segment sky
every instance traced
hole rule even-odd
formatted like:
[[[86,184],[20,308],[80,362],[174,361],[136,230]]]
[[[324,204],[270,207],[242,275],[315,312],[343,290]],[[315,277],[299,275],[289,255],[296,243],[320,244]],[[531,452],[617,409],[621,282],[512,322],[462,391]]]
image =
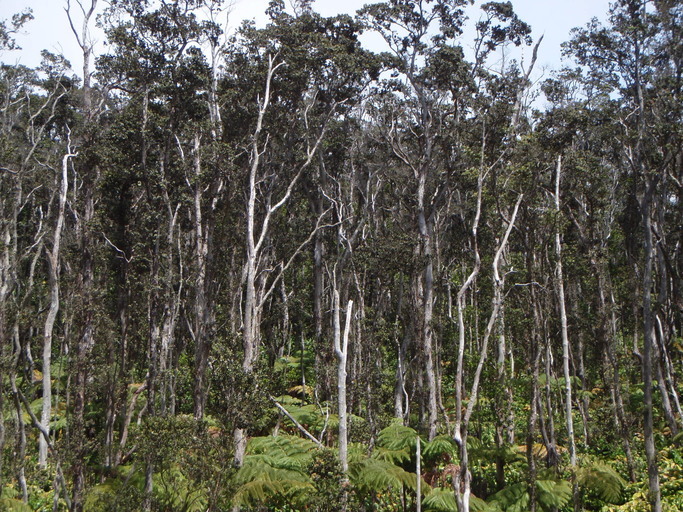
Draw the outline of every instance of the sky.
[[[609,4],[609,0],[512,0],[513,5],[520,18],[531,25],[534,41],[543,34],[544,38],[539,50],[535,76],[539,78],[548,77],[552,69],[559,69],[563,65],[560,45],[569,38],[572,27],[583,26],[594,17],[605,20]],[[17,35],[16,39],[22,50],[0,53],[0,61],[11,64],[20,63],[31,67],[39,65],[41,49],[46,49],[54,53],[62,53],[69,59],[76,70],[81,69],[80,51],[70,30],[64,7],[67,0],[0,0],[0,19],[9,19],[15,13],[28,7],[32,8],[35,19],[27,24],[22,34]],[[263,25],[267,19],[264,13],[269,0],[235,0],[228,21],[228,30],[233,30],[245,19],[255,19],[257,25]],[[369,1],[366,0],[317,0],[314,4],[314,9],[324,16],[329,16],[342,12],[353,13]],[[528,62],[531,56],[531,48],[525,48],[517,58]],[[372,48],[379,44],[377,39],[366,36],[363,43]],[[465,48],[472,43],[466,33],[462,43]],[[470,24],[475,21],[476,9],[470,13]],[[77,9],[76,0],[71,0],[72,8]],[[100,0],[98,7],[104,7],[106,1]],[[102,44],[103,35],[94,37]]]

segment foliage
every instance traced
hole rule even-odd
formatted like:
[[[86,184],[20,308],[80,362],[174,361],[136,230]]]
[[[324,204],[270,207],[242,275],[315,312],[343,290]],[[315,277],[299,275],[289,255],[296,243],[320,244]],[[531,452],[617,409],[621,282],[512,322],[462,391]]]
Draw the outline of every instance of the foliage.
[[[626,481],[609,465],[603,462],[596,460],[591,460],[583,462],[576,472],[577,483],[584,489],[588,490],[596,494],[603,500],[608,503],[614,503],[618,502],[626,485]]]
[[[426,512],[457,512],[457,506],[453,489],[433,488],[423,500],[423,504]],[[485,501],[472,495],[470,498],[470,509],[474,512],[496,512],[502,510],[495,504],[489,504]]]
[[[270,501],[280,501],[303,504],[315,487],[306,471],[313,461],[314,452],[317,447],[312,441],[289,435],[254,437],[248,443],[248,453],[241,468],[237,472],[234,480],[237,487],[234,499],[235,504],[249,506]]]
[[[0,498],[0,508],[7,512],[31,512],[32,510],[29,506],[22,501],[17,499],[11,498]]]
[[[549,473],[536,480],[534,484],[536,488],[536,499],[542,510],[548,512],[562,508],[571,501],[572,495],[572,490],[570,482],[554,478]],[[490,497],[489,502],[505,512],[521,512],[529,509],[530,497],[527,482],[519,482],[508,486]]]
[[[680,1],[616,0],[603,20],[595,19],[573,31],[564,47],[568,66],[538,84],[531,30],[508,1],[387,0],[366,5],[355,15],[322,16],[310,0],[270,1],[264,27],[248,21],[232,34],[222,33],[229,2],[221,0],[111,0],[67,5],[83,56],[42,53],[42,63],[33,69],[17,63],[19,35],[32,26],[29,9],[0,22],[0,242],[0,510],[51,509],[65,510],[67,493],[75,510],[217,511],[230,509],[406,512],[414,507],[420,481],[426,511],[455,511],[460,493],[468,493],[474,511],[568,511],[575,503],[587,510],[646,511],[660,492],[664,510],[683,510],[681,395],[683,235],[683,9]],[[337,378],[346,378],[349,425],[348,473],[343,475],[338,458]],[[354,304],[349,320],[347,368],[339,369],[332,342],[343,326],[335,326],[335,295]],[[36,420],[44,410],[51,446],[46,464],[38,460]],[[564,359],[560,310],[568,314],[569,360]],[[90,47],[94,19],[104,31],[105,45]],[[376,53],[366,47],[373,37],[388,51]],[[566,270],[560,294],[558,263]],[[85,63],[76,73],[68,61]],[[568,451],[576,443],[576,466]]]

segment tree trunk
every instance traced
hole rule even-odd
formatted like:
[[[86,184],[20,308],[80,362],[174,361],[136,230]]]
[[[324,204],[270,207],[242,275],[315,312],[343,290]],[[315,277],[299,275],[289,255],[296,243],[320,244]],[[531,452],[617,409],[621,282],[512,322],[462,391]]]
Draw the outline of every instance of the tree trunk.
[[[195,419],[201,420],[204,416],[208,391],[206,379],[208,360],[211,348],[211,334],[212,312],[209,289],[210,285],[209,264],[211,257],[211,253],[213,230],[212,211],[206,220],[203,215],[204,187],[201,177],[202,176],[200,134],[196,133],[194,139],[193,155],[194,187],[194,216],[196,273],[195,287],[194,322],[195,357],[195,375],[193,394]],[[210,188],[215,193],[215,185]]]
[[[562,259],[561,253],[562,249],[560,229],[561,212],[560,203],[560,189],[562,158],[560,154],[557,160],[555,187],[556,227],[555,239],[556,265],[556,281],[560,318],[563,358],[563,368],[565,399],[565,411],[571,471],[572,477],[574,509],[576,512],[580,511],[580,497],[575,473],[577,461],[572,410],[572,389],[570,369],[570,347],[568,335],[568,326],[565,299]]]
[[[655,184],[652,179],[648,179],[644,196],[641,205],[644,235],[643,294],[643,314],[644,338],[643,347],[642,370],[644,389],[644,436],[648,478],[649,500],[653,512],[661,512],[662,508],[657,460],[657,453],[654,439],[652,389],[652,355],[654,348],[654,331],[651,292],[652,288],[653,246],[651,223],[651,205]]]
[[[68,149],[62,160],[59,201],[56,225],[53,236],[52,248],[48,255],[48,268],[50,288],[50,303],[43,330],[43,375],[42,382],[43,400],[41,414],[41,425],[49,434],[50,430],[52,393],[51,380],[51,363],[53,330],[60,304],[60,250],[61,238],[65,217],[65,211],[68,188],[68,163],[70,158],[77,156]],[[43,436],[39,436],[39,454],[38,463],[41,468],[46,468],[48,450],[47,441]]]
[[[346,367],[348,352],[348,341],[353,301],[349,300],[347,305],[345,326],[342,340],[341,334],[340,319],[340,307],[339,292],[335,287],[334,294],[334,349],[338,362],[338,373],[337,377],[338,397],[339,433],[339,456],[342,467],[342,471],[346,474],[348,471],[348,449],[346,387]]]
[[[541,318],[535,284],[530,287],[531,305],[533,312],[533,321],[529,359],[532,370],[530,409],[528,421],[528,429],[526,443],[526,453],[529,470],[527,483],[529,495],[529,512],[537,512],[537,498],[536,485],[537,473],[536,458],[534,452],[534,447],[536,443],[536,430],[539,413],[540,396],[539,381],[541,350],[541,335],[542,331]],[[533,283],[535,275],[532,254],[527,254],[527,269]]]
[[[462,495],[456,487],[456,502],[459,512],[469,512],[471,489],[471,476],[468,463],[467,436],[470,420],[477,402],[479,386],[484,364],[487,358],[488,344],[497,323],[500,310],[503,304],[504,296],[503,291],[505,283],[505,275],[501,276],[499,266],[508,242],[509,237],[515,223],[523,195],[519,195],[512,214],[510,218],[504,235],[500,241],[493,260],[492,269],[494,285],[493,307],[483,336],[480,357],[473,378],[468,405],[460,427],[460,474],[463,485]]]

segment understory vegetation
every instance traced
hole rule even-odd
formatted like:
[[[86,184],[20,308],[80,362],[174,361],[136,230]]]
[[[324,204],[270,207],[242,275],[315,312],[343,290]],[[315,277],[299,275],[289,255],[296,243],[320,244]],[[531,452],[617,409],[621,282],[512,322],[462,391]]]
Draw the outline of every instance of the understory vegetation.
[[[615,0],[606,18],[573,30],[563,48],[568,66],[538,78],[537,52],[543,43],[507,2],[452,0],[392,0],[366,5],[354,15],[320,16],[311,0],[271,0],[265,28],[246,21],[231,35],[222,31],[230,7],[220,0],[70,0],[64,7],[82,55],[65,57],[45,51],[37,69],[13,63],[18,32],[32,30],[30,11],[0,23],[0,509],[13,511],[476,512],[670,512],[683,510],[683,415],[680,402],[683,353],[683,4],[678,0]],[[373,51],[360,43],[364,34],[381,41]],[[95,26],[107,41],[96,53]]]

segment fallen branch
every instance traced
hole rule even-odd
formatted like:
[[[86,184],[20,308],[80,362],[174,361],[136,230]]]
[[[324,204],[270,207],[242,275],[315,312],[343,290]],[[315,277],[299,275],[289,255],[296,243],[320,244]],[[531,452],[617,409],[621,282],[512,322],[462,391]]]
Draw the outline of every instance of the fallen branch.
[[[302,425],[272,396],[269,396],[270,400],[273,402],[280,412],[282,412],[286,417],[290,419],[297,428],[308,438],[316,444],[319,448],[323,448],[322,443],[314,436]]]

